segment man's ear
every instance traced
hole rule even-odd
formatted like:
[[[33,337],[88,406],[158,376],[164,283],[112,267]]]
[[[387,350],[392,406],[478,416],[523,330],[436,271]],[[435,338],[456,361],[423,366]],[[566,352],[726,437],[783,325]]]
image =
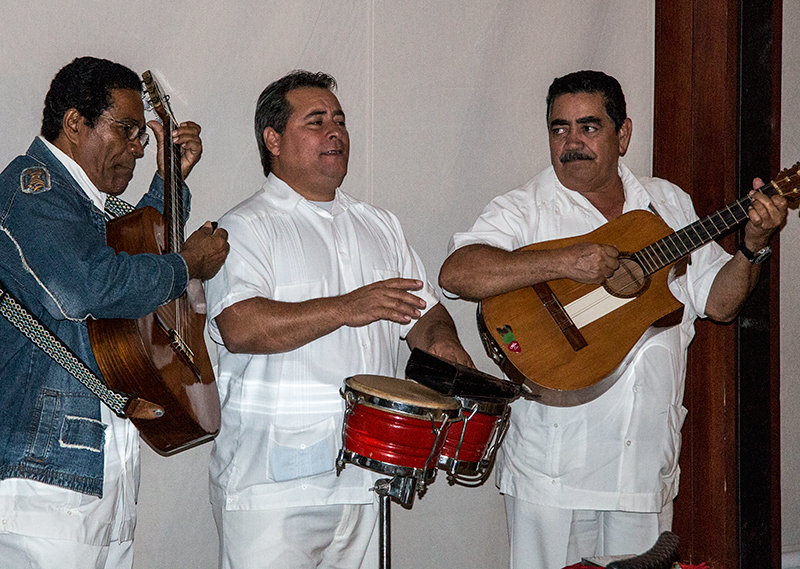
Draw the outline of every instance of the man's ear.
[[[266,147],[270,153],[274,156],[280,156],[280,151],[281,135],[271,127],[268,127],[264,130],[263,137]]]
[[[631,139],[632,131],[632,121],[628,116],[623,123],[618,133],[619,147],[619,155],[623,157],[626,153]]]
[[[86,128],[85,119],[76,108],[69,108],[64,114],[62,120],[62,133],[71,143],[77,143],[80,131],[84,128]]]

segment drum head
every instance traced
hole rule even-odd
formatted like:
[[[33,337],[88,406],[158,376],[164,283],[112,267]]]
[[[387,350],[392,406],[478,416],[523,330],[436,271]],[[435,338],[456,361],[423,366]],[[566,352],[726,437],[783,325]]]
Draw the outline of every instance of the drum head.
[[[462,405],[454,398],[443,395],[425,386],[409,380],[373,375],[356,375],[344,380],[346,388],[374,402],[378,400],[385,402],[390,402],[414,408],[431,410],[444,412],[449,415],[449,412],[458,411]]]

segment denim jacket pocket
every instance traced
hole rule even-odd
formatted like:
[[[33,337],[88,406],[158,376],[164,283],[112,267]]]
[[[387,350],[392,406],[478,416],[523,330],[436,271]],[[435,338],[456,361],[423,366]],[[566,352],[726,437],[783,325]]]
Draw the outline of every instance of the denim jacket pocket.
[[[73,451],[93,453],[99,453],[103,450],[105,434],[105,425],[100,421],[90,417],[96,410],[97,400],[94,396],[79,395],[43,389],[37,402],[26,452],[26,458],[36,462],[47,463],[58,455]]]
[[[333,470],[336,450],[335,431],[335,422],[332,416],[321,421],[304,428],[292,429],[273,427],[270,432],[268,446],[268,477],[275,482],[279,482],[312,476]]]

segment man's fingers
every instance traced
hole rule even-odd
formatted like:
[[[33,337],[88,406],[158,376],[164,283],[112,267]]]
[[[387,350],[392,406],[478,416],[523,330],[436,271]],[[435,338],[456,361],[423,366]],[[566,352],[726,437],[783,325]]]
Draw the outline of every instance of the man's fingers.
[[[423,281],[415,279],[397,278],[390,278],[373,284],[382,285],[393,289],[412,290],[420,290],[424,285]]]

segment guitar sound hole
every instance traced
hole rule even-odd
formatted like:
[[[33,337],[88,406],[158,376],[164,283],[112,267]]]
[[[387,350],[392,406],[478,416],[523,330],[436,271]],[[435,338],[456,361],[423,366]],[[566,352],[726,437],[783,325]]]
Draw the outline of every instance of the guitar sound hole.
[[[641,266],[628,256],[621,255],[619,259],[621,265],[614,274],[604,282],[603,287],[612,295],[621,298],[630,298],[639,296],[645,292],[649,286],[650,280],[645,274]]]

